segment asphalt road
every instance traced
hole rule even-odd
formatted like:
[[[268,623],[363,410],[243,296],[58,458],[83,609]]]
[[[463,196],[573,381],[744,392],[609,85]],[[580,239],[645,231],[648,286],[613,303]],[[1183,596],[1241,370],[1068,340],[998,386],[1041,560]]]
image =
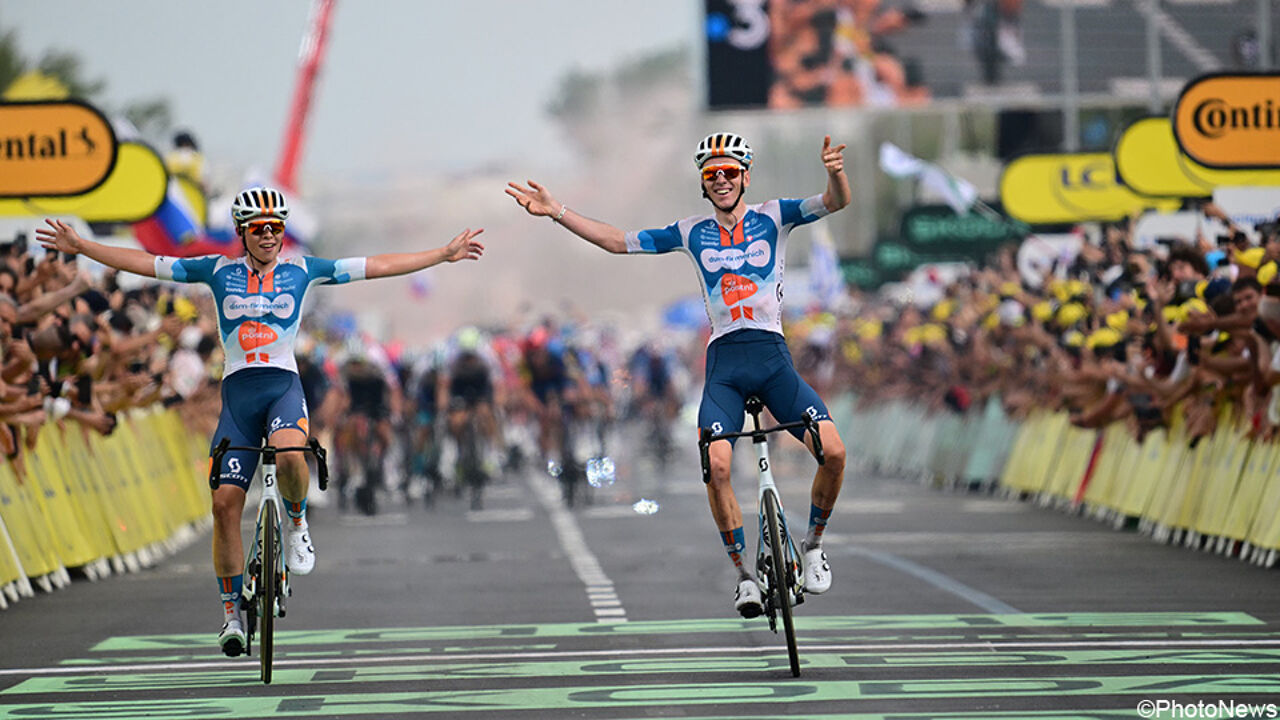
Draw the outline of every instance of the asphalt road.
[[[791,678],[782,641],[762,619],[742,620],[732,610],[734,575],[711,522],[693,448],[683,448],[668,474],[620,450],[618,483],[595,491],[592,505],[566,510],[543,474],[512,478],[490,488],[484,511],[470,512],[463,500],[445,500],[435,508],[387,506],[372,519],[329,507],[312,509],[311,523],[319,560],[315,574],[296,578],[287,617],[278,621],[275,679],[268,687],[257,681],[257,658],[223,658],[214,642],[221,619],[206,536],[150,569],[26,598],[0,614],[0,718],[408,717],[515,718],[1035,718],[1039,720],[1148,717],[1144,700],[1168,717],[1223,717],[1219,703],[1252,703],[1267,718],[1266,702],[1280,702],[1280,627],[1275,574],[1238,561],[1154,543],[1132,531],[1119,532],[1087,519],[987,495],[948,492],[851,468],[825,542],[835,575],[833,590],[796,608],[803,674]],[[812,462],[797,454],[775,451],[775,469],[793,524],[804,526]],[[736,487],[745,508],[756,507],[750,453],[743,445],[738,454]],[[661,508],[646,516],[631,507],[644,497]]]

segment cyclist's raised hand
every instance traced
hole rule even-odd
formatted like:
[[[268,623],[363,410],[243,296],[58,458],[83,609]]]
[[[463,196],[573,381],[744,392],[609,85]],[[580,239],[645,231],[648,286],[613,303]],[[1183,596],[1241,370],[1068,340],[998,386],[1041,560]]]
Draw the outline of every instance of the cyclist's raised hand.
[[[824,139],[821,155],[823,163],[829,174],[834,175],[843,171],[843,157],[842,152],[847,146],[843,143],[835,147],[831,147],[831,138],[828,134]]]
[[[474,238],[483,232],[483,228],[472,231],[469,227],[453,238],[444,249],[444,261],[452,263],[463,259],[476,260],[480,258],[485,248],[481,243],[474,241]]]
[[[510,182],[505,192],[530,214],[536,216],[548,216],[553,217],[562,209],[562,204],[555,200],[546,188],[532,180],[527,180],[528,188],[514,182]]]
[[[38,240],[45,249],[56,249],[60,252],[78,254],[81,250],[84,241],[72,226],[60,220],[46,218],[47,227],[37,228],[35,232]]]

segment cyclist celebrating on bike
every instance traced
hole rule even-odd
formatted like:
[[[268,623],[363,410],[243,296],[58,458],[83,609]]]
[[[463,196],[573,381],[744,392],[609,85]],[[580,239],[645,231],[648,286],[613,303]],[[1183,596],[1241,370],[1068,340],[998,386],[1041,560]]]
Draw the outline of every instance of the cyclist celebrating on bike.
[[[793,228],[821,218],[848,205],[851,195],[841,156],[845,145],[832,147],[830,136],[825,137],[820,156],[828,175],[825,193],[804,199],[781,199],[750,206],[744,201],[754,154],[744,139],[734,133],[715,133],[701,140],[693,157],[701,176],[701,193],[712,205],[713,213],[683,219],[664,228],[625,233],[612,225],[581,215],[555,199],[546,188],[530,180],[526,186],[511,182],[506,192],[531,215],[548,217],[587,241],[613,254],[684,251],[693,258],[703,282],[702,288],[712,330],[706,361],[706,376],[697,424],[718,435],[742,430],[746,396],[757,394],[780,423],[796,422],[806,414],[817,420],[827,462],[819,467],[812,485],[809,529],[803,545],[805,585],[809,593],[820,594],[830,588],[831,572],[821,545],[823,531],[842,485],[845,448],[822,400],[798,375],[782,335],[781,319],[782,279],[786,237]],[[741,511],[730,485],[732,440],[718,440],[710,445],[711,478],[707,489],[710,506],[724,545],[739,574],[734,607],[747,618],[764,612],[760,589],[742,560],[745,544]]]
[[[484,247],[473,239],[484,230],[464,230],[443,247],[422,251],[330,260],[307,256],[281,256],[289,210],[284,193],[259,186],[242,191],[232,202],[231,215],[245,255],[236,259],[215,255],[187,258],[161,257],[139,249],[109,246],[84,239],[66,222],[50,219],[36,232],[45,248],[84,255],[104,265],[160,280],[207,284],[213,292],[225,358],[222,386],[222,412],[210,449],[226,436],[237,446],[260,446],[265,436],[273,447],[304,446],[309,430],[308,415],[293,352],[306,290],[317,284],[334,284],[406,274],[445,262],[480,258]],[[229,657],[243,653],[246,636],[239,610],[244,561],[240,528],[246,492],[258,462],[258,453],[231,450],[223,457],[219,486],[212,496],[214,566],[225,617],[218,643]],[[278,460],[280,487],[289,517],[288,566],[294,573],[308,574],[314,566],[315,559],[304,512],[310,474],[301,453],[282,453]]]

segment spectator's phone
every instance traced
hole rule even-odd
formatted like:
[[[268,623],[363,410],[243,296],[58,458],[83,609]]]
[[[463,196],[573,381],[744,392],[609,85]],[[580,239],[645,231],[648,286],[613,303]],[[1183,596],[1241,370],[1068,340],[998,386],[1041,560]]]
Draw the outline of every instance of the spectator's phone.
[[[27,252],[27,238],[26,234],[21,232],[16,234],[12,246],[14,252],[19,255],[23,254]]]
[[[55,248],[46,248],[46,259],[55,259],[58,255],[58,250]]]
[[[31,395],[39,394],[41,390],[40,379],[39,375],[33,374],[27,385],[27,393]]]
[[[77,379],[77,404],[84,406],[89,406],[92,401],[92,378],[88,375],[80,375]]]

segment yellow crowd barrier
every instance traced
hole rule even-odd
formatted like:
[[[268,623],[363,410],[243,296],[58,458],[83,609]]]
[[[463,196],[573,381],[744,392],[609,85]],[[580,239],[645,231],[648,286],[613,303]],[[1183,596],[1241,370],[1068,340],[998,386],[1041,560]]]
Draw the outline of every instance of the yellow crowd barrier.
[[[929,411],[903,399],[871,408],[852,403],[847,413],[832,411],[852,456],[890,473],[965,480],[990,479],[1006,492],[1072,508],[1082,505],[1094,515],[1112,520],[1118,526],[1135,525],[1162,541],[1177,541],[1270,565],[1280,562],[1280,443],[1255,439],[1235,420],[1236,410],[1229,406],[1219,408],[1217,431],[1192,443],[1180,408],[1173,411],[1171,426],[1149,432],[1140,444],[1125,424],[1118,422],[1098,431],[1073,427],[1066,412],[1035,411],[1017,424],[1004,416],[997,401],[959,416],[949,410]],[[981,467],[977,474],[967,468]]]
[[[44,586],[65,582],[67,568],[83,568],[90,577],[124,569],[137,569],[195,536],[192,527],[208,518],[210,498],[204,482],[208,451],[201,440],[189,435],[175,411],[157,408],[123,415],[113,434],[104,437],[73,423],[41,427],[33,448],[24,450],[21,473],[13,462],[0,460],[0,589],[0,607],[24,590],[29,594],[30,579]]]

